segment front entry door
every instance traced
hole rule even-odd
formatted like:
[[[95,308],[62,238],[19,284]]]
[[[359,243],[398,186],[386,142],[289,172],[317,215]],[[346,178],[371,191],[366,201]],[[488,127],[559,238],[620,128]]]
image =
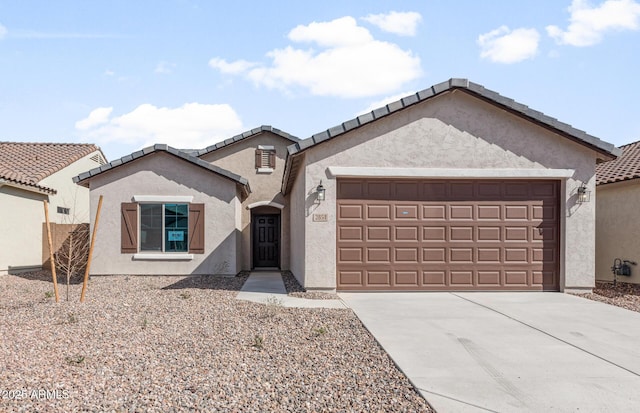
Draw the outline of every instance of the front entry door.
[[[255,215],[253,218],[253,267],[279,267],[279,263],[280,251],[279,247],[280,229],[280,219],[279,215]]]

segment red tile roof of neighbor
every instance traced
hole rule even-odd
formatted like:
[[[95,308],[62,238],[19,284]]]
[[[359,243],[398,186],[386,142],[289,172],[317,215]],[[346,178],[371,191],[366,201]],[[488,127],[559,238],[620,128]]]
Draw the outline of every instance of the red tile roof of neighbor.
[[[45,192],[56,193],[54,189],[38,185],[41,180],[66,167],[85,156],[100,149],[94,144],[43,143],[11,142],[0,142],[0,180],[4,180],[18,184],[26,185]]]
[[[596,185],[599,185],[635,179],[640,177],[640,140],[620,147],[622,154],[616,159],[607,162],[601,163],[596,166]]]

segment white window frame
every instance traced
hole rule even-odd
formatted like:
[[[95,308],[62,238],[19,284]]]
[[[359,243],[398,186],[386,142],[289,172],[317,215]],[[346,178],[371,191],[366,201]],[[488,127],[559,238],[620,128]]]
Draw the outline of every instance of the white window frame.
[[[133,201],[139,204],[162,204],[162,216],[163,228],[161,252],[141,251],[141,236],[140,232],[141,228],[141,208],[138,206],[138,224],[136,229],[138,233],[138,253],[133,255],[133,260],[171,260],[188,261],[194,259],[194,254],[188,253],[188,244],[186,252],[165,252],[164,221],[164,205],[168,203],[181,204],[189,204],[193,202],[193,196],[175,196],[153,195],[134,195]]]

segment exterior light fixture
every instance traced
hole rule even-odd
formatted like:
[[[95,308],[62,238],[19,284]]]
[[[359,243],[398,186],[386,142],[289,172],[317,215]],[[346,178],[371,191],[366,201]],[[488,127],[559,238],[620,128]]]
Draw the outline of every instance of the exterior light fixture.
[[[590,202],[590,192],[584,184],[583,184],[578,188],[577,192],[578,196],[577,201],[579,203],[583,203]]]
[[[325,189],[323,185],[321,180],[320,183],[316,188],[317,198],[318,201],[324,201],[325,199]]]

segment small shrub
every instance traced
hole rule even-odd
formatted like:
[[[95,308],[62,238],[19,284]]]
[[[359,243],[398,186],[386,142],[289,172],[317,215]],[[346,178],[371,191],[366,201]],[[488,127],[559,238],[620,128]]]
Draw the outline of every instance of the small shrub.
[[[271,295],[265,300],[266,316],[269,317],[274,317],[283,307],[283,300]]]
[[[189,299],[191,296],[191,294],[187,292],[182,292],[179,296],[181,297],[179,298],[185,299]]]
[[[324,335],[328,333],[328,329],[324,326],[320,326],[322,327],[315,328],[313,329],[313,333],[315,337],[318,337]]]
[[[79,355],[75,355],[73,356],[69,356],[65,357],[65,361],[70,365],[80,366],[85,360],[85,356]]]
[[[48,299],[53,297],[54,295],[55,294],[51,291],[46,291],[44,295],[46,296],[44,297]]]
[[[251,345],[254,348],[260,350],[262,350],[264,346],[264,337],[259,335],[255,335]]]
[[[142,328],[143,330],[147,328],[149,323],[148,322],[147,318],[145,317],[142,323]]]
[[[73,324],[78,322],[78,320],[77,316],[73,313],[68,313],[67,319],[67,323],[69,324]]]

